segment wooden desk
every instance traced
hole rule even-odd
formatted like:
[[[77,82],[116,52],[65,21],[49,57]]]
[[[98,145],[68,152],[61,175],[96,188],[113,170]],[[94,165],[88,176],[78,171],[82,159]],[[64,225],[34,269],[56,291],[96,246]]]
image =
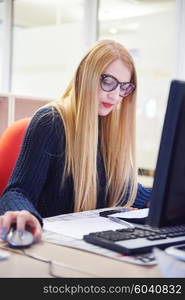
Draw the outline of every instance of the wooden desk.
[[[44,242],[32,245],[30,248],[25,248],[26,252],[35,256],[38,256],[43,259],[50,260],[59,264],[64,264],[68,267],[66,269],[61,265],[60,267],[56,265],[52,266],[53,273],[61,277],[86,278],[90,277],[95,278],[95,277],[102,278],[138,278],[142,277],[146,278],[153,277],[161,277],[158,266],[139,266],[132,264],[115,260],[113,259],[84,251]],[[53,277],[49,273],[49,264],[44,262],[39,261],[21,254],[20,250],[17,250],[17,253],[13,252],[9,252],[10,256],[8,259],[0,261],[0,278],[7,277],[40,277],[49,278]],[[0,247],[6,243],[0,242]],[[9,250],[4,250],[0,249],[0,251],[7,251]]]

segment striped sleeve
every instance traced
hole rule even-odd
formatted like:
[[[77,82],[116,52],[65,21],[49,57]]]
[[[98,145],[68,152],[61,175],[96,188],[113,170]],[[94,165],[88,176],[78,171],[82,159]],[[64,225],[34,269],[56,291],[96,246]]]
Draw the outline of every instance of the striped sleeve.
[[[142,208],[147,207],[147,206],[149,203],[150,198],[152,190],[153,189],[149,188],[143,187],[139,182],[138,187],[137,193],[134,204],[133,203],[133,207],[138,208]]]

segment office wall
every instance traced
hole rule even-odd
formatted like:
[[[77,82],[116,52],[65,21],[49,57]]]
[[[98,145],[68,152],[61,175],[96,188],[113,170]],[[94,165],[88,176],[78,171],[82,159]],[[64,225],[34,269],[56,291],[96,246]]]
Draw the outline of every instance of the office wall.
[[[2,64],[2,45],[1,47],[3,39],[2,30],[2,26],[0,23],[0,92],[2,89],[2,78],[3,74],[1,73],[3,73]]]
[[[150,14],[117,20],[111,23],[110,21],[103,21],[100,27],[100,38],[114,38],[126,46],[134,58],[137,70],[138,78],[137,127],[137,145],[138,163],[140,167],[153,169],[155,168],[161,132],[166,106],[170,82],[173,77],[174,69],[175,45],[174,41],[175,35],[175,25],[176,27],[174,9],[168,10]]]
[[[59,96],[62,93],[72,76],[79,59],[82,55],[83,49],[83,37],[81,24],[77,23],[73,23],[67,24],[27,28],[15,28],[14,39],[14,49],[12,91],[15,93],[35,96],[50,97],[54,98]]]
[[[3,55],[3,21],[4,23],[3,16],[3,5],[4,4],[0,3],[0,92],[2,89],[2,83],[3,79],[2,81],[3,71],[3,63],[2,59]]]

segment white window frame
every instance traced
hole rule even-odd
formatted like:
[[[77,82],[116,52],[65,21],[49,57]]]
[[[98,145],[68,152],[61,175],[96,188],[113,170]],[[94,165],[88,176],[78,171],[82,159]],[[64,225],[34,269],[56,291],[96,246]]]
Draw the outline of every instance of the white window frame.
[[[11,0],[4,0],[3,5],[4,9],[3,20],[3,39],[2,60],[2,75],[3,73],[2,80],[2,91],[3,93],[7,93],[11,91],[12,65],[12,50],[13,30],[13,25],[12,27],[13,19],[13,1]]]

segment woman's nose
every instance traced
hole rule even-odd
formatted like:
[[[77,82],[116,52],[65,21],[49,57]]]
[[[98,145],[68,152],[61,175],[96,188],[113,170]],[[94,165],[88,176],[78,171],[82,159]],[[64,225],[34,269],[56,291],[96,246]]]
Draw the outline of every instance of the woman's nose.
[[[120,87],[118,84],[117,88],[112,91],[110,91],[108,95],[110,96],[108,97],[114,101],[120,100]]]

